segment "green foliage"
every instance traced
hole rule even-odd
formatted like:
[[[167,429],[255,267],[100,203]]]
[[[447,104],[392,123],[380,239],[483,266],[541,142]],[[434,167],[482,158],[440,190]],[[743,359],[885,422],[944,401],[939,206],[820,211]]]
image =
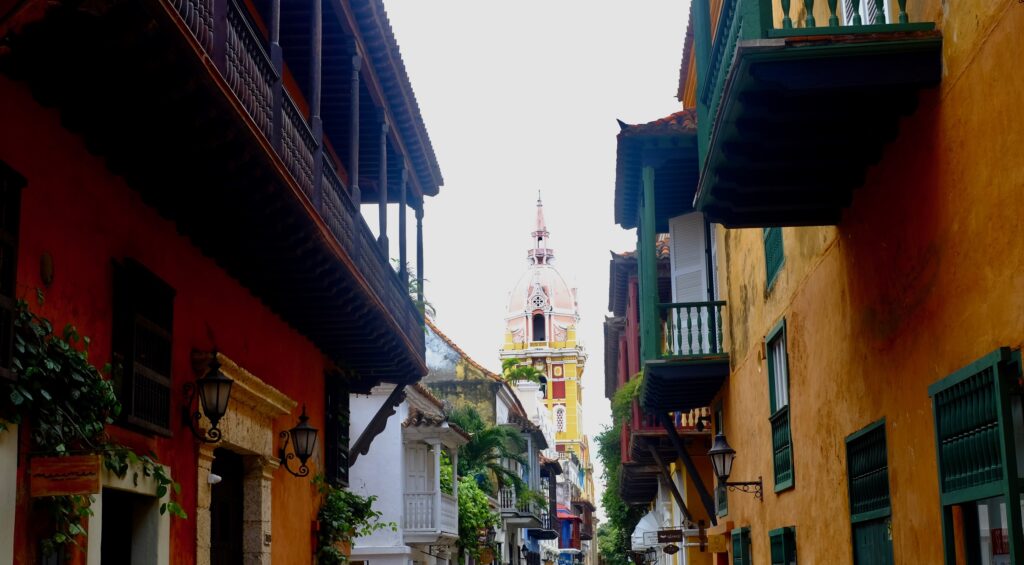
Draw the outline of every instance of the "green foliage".
[[[643,380],[642,374],[639,373],[630,380],[624,384],[615,392],[611,401],[613,418],[613,421],[621,423],[630,419],[632,412],[632,405],[634,400],[638,398],[641,388]]]
[[[382,513],[373,509],[373,504],[376,500],[376,496],[363,497],[355,493],[335,487],[326,482],[322,474],[317,474],[312,481],[322,496],[322,502],[318,513],[319,529],[317,535],[317,547],[316,556],[318,565],[342,565],[348,562],[348,558],[338,546],[342,542],[350,542],[355,537],[366,536],[385,528],[396,530],[398,526],[391,522],[381,522]]]
[[[480,532],[499,524],[500,520],[498,515],[490,509],[487,495],[473,478],[467,476],[460,479],[458,490],[459,516],[459,534],[460,538],[457,542],[461,552],[475,558],[479,557],[482,546],[479,540]]]
[[[432,319],[436,317],[436,310],[433,304],[425,299],[419,300],[420,289],[420,282],[411,266],[407,261],[406,266],[406,270],[408,274],[407,291],[414,304],[420,312],[424,316]],[[400,265],[399,259],[391,258],[392,268],[399,273]],[[427,279],[423,279],[423,283],[429,282]]]
[[[37,454],[63,456],[82,452],[104,454],[104,466],[123,479],[132,470],[137,485],[140,472],[156,481],[158,498],[162,499],[171,492],[180,493],[180,485],[172,481],[154,456],[139,456],[127,448],[111,441],[105,432],[105,426],[112,423],[120,412],[121,406],[109,381],[103,378],[101,371],[91,364],[88,357],[89,338],[80,335],[75,327],[69,324],[57,335],[51,321],[30,311],[24,300],[18,302],[14,323],[14,352],[12,363],[16,376],[15,381],[0,384],[0,417],[16,424],[27,418],[31,425],[30,432],[33,449]],[[54,535],[41,541],[44,553],[49,555],[68,545],[78,545],[77,538],[87,534],[82,521],[93,514],[90,508],[93,497],[82,495],[42,497],[36,503],[51,514],[54,526]],[[161,503],[160,512],[186,519],[184,508],[169,498]],[[38,305],[43,303],[42,293],[37,291]],[[102,372],[110,373],[107,365]]]
[[[524,360],[509,358],[502,360],[502,376],[506,382],[527,381],[543,384],[546,380],[545,374]]]
[[[631,548],[629,537],[643,513],[642,507],[632,507],[626,504],[620,496],[619,471],[621,464],[621,448],[620,435],[622,420],[616,416],[613,408],[613,426],[607,427],[595,438],[598,448],[598,456],[603,460],[605,487],[601,502],[607,518],[603,526],[607,528],[603,538],[599,536],[598,546],[602,556],[609,565],[628,565],[627,551]]]
[[[513,486],[517,493],[523,490],[524,482],[514,471],[503,466],[505,460],[515,461],[521,465],[528,464],[525,455],[526,441],[514,428],[502,426],[487,426],[476,409],[470,406],[456,407],[448,414],[448,419],[470,434],[471,439],[459,449],[458,474],[463,477],[474,476],[481,489],[493,496],[497,495],[499,489],[504,486]]]
[[[447,450],[442,450],[441,455],[440,486],[442,493],[450,495],[454,494],[453,484],[454,480],[454,471],[451,457]]]

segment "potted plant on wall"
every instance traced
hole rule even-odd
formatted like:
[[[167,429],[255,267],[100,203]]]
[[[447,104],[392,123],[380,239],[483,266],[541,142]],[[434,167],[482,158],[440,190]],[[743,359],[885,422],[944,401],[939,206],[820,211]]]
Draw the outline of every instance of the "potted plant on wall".
[[[323,476],[318,474],[313,480],[322,498],[321,506],[318,512],[317,553],[317,564],[322,565],[342,565],[347,563],[351,554],[353,538],[369,535],[378,530],[388,528],[396,531],[397,525],[391,522],[381,522],[382,513],[372,508],[377,496],[364,497],[350,491],[335,487],[324,480]]]

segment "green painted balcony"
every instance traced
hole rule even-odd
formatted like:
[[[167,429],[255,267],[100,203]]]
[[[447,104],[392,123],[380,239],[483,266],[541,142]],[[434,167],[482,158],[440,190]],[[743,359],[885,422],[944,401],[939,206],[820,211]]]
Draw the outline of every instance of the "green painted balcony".
[[[723,344],[723,311],[726,306],[726,301],[707,301],[703,302],[663,303],[657,305],[656,334],[648,330],[645,335],[657,335],[658,349],[653,357],[649,355],[644,365],[644,380],[640,396],[642,407],[651,413],[662,412],[688,412],[708,406],[729,373],[729,356]]]
[[[926,8],[912,0],[863,0],[860,6],[840,0],[723,0],[712,43],[708,3],[694,2],[694,49],[697,68],[698,137],[701,171],[694,205],[715,222],[731,227],[830,225],[840,223],[842,210],[851,203],[854,190],[863,184],[869,168],[881,159],[886,145],[898,135],[901,118],[915,111],[921,91],[939,84],[942,71],[942,36],[932,22],[911,22],[911,15]]]

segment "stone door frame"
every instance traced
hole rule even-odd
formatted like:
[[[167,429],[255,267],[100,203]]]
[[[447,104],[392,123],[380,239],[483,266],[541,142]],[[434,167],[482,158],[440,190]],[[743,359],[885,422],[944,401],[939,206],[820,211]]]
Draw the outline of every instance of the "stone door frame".
[[[215,444],[202,443],[199,447],[197,471],[196,548],[196,565],[210,565],[211,525],[210,509],[212,486],[209,481],[216,448],[224,448],[243,456],[244,471],[243,544],[243,560],[246,565],[271,565],[271,489],[274,472],[280,465],[277,455],[277,437],[272,426],[276,419],[291,414],[297,405],[295,401],[238,365],[223,354],[218,353],[217,357],[223,373],[234,381],[227,413],[218,424],[223,439]],[[195,366],[203,371],[208,364],[209,353],[198,353],[193,355]]]

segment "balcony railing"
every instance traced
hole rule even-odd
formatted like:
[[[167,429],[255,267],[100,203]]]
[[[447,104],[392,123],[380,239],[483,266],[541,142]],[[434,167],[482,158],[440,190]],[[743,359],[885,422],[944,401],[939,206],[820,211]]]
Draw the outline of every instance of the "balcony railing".
[[[707,423],[710,413],[710,408],[702,407],[685,412],[669,412],[670,417],[674,423],[677,432],[695,432],[707,429],[701,422]],[[645,412],[640,405],[639,399],[634,399],[632,410],[633,416],[632,431],[639,433],[664,432],[665,428],[663,427],[657,414]]]
[[[405,505],[403,521],[403,529],[410,532],[425,531],[434,531],[454,533],[458,533],[458,510],[456,501],[454,497],[443,493],[439,496],[437,492],[412,492],[405,494]],[[438,501],[441,502],[437,508]]]
[[[214,0],[170,0],[172,4],[200,45],[217,64],[226,82],[252,121],[276,152],[294,182],[298,185],[320,215],[340,245],[350,256],[370,288],[380,299],[388,313],[395,318],[404,336],[419,351],[423,350],[422,316],[411,300],[406,283],[401,280],[355,205],[331,158],[313,132],[300,106],[283,85],[281,69],[276,69],[266,47],[268,40],[252,26],[245,6],[236,0],[226,0],[226,14],[215,15]],[[322,167],[317,171],[318,156],[322,155]]]
[[[503,513],[528,514],[539,518],[543,510],[540,504],[532,500],[526,500],[517,496],[514,488],[510,487],[505,487],[500,490],[499,497],[500,511]]]
[[[715,356],[724,354],[722,324],[722,310],[726,304],[725,300],[724,301],[664,303],[658,305],[661,322],[661,345],[658,358],[697,357]]]
[[[910,24],[906,9],[907,0],[896,3],[896,24],[886,13],[883,0],[867,0],[868,14],[861,14],[859,2],[839,2],[832,0],[724,0],[721,10],[709,59],[708,71],[700,86],[700,97],[708,108],[708,117],[716,116],[728,70],[732,64],[737,42],[743,39],[763,39],[794,36],[877,33],[931,29],[932,24]],[[773,15],[777,12],[785,15],[777,27]],[[749,10],[746,5],[757,3],[757,9]],[[850,9],[845,13],[841,12],[848,4]],[[706,130],[710,135],[711,127]]]

